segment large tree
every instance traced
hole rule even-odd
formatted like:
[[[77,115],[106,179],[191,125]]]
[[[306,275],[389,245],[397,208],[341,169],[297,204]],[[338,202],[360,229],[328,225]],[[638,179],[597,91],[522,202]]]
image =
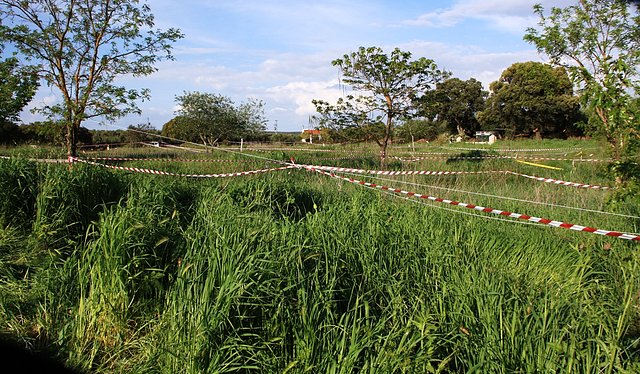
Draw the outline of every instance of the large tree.
[[[25,59],[38,66],[37,72],[47,85],[57,88],[62,96],[59,104],[41,108],[43,113],[53,118],[63,118],[66,128],[66,142],[69,157],[75,156],[78,129],[84,120],[96,117],[112,120],[131,113],[140,113],[136,102],[149,97],[149,90],[128,89],[113,83],[118,76],[146,76],[156,71],[154,64],[162,58],[171,58],[171,44],[182,36],[179,30],[171,28],[165,31],[154,29],[154,18],[148,5],[137,0],[0,0],[0,16],[3,22],[0,26],[0,37],[13,44],[16,49]]]
[[[397,121],[410,119],[416,115],[417,111],[416,101],[436,83],[448,77],[449,73],[439,69],[434,61],[423,57],[416,60],[411,60],[412,54],[396,48],[388,55],[379,47],[360,47],[358,51],[346,54],[341,58],[332,61],[332,65],[337,66],[344,77],[342,81],[363,94],[357,96],[349,95],[341,99],[334,105],[322,100],[312,100],[319,114],[320,125],[327,127],[340,128],[350,127],[359,129],[358,133],[375,141],[380,147],[380,157],[383,165],[386,161],[388,144],[392,137],[394,125]]]
[[[575,125],[580,119],[580,111],[579,98],[573,94],[573,87],[565,69],[561,67],[555,68],[547,64],[536,62],[527,62],[523,63],[515,63],[505,70],[498,81],[491,83],[490,88],[491,94],[486,103],[486,109],[478,114],[478,118],[483,128],[488,129],[500,128],[506,131],[507,136],[535,134],[538,138],[544,135],[562,135],[575,129]]]
[[[185,92],[184,94],[176,97],[176,101],[180,109],[177,112],[178,116],[167,123],[163,128],[163,135],[174,138],[194,142],[200,141],[205,145],[215,145],[218,141],[231,140],[237,140],[249,138],[263,132],[266,128],[266,120],[264,116],[264,103],[259,100],[251,99],[237,106],[229,97],[210,93],[194,92]]]
[[[539,52],[546,54],[550,59],[552,64],[565,67],[569,72],[573,82],[580,91],[584,103],[590,114],[590,131],[595,134],[602,134],[610,144],[614,159],[621,159],[625,154],[630,141],[638,140],[639,134],[638,122],[630,112],[631,92],[639,87],[637,67],[640,61],[640,16],[626,0],[578,0],[576,4],[565,8],[553,7],[548,15],[540,4],[533,9],[540,19],[538,28],[529,28],[524,39],[535,45]]]
[[[489,92],[484,91],[482,83],[473,78],[465,81],[458,78],[453,78],[437,83],[435,89],[426,93],[421,100],[421,115],[433,121],[440,122],[444,120],[450,133],[457,133],[462,136],[468,135],[470,136],[478,129],[479,125],[476,116],[477,113],[484,109],[485,101]]]

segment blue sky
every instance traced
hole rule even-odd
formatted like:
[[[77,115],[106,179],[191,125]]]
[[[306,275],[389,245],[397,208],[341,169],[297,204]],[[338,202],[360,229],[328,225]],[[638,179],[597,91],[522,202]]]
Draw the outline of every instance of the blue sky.
[[[502,71],[516,61],[545,61],[532,46],[522,40],[526,28],[537,24],[532,8],[535,3],[542,3],[545,9],[555,6],[563,7],[576,2],[568,0],[461,0],[445,1],[391,0],[333,0],[329,1],[257,0],[148,0],[158,28],[178,27],[186,36],[174,45],[174,61],[163,61],[157,65],[158,71],[151,76],[138,78],[123,77],[119,82],[129,87],[150,88],[152,97],[150,101],[138,103],[143,115],[126,117],[113,123],[119,127],[148,122],[159,129],[176,114],[175,96],[194,91],[222,94],[231,98],[238,104],[252,97],[265,101],[269,131],[277,123],[278,131],[299,131],[308,124],[308,117],[315,113],[311,100],[315,98],[333,102],[343,93],[338,86],[339,70],[331,65],[331,61],[362,46],[378,46],[388,51],[396,47],[412,53],[415,58],[427,57],[460,79],[476,78],[486,86],[499,77]],[[56,90],[43,87],[30,106],[58,100]],[[93,121],[84,124],[90,128],[110,128]],[[35,120],[34,116],[25,112],[22,118],[24,122]]]

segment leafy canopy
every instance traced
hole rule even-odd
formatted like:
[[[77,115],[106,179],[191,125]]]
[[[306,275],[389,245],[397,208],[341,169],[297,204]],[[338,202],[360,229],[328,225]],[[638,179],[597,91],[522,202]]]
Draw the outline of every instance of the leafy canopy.
[[[548,55],[553,65],[566,67],[574,84],[580,91],[583,101],[591,116],[589,129],[591,133],[603,135],[611,145],[614,158],[619,159],[629,152],[629,142],[639,141],[639,126],[631,110],[631,92],[638,92],[639,85],[637,68],[640,61],[640,17],[629,2],[624,0],[578,0],[577,4],[563,8],[553,7],[547,15],[541,5],[536,5],[533,10],[540,18],[538,28],[529,28],[524,39],[536,46],[539,52]]]
[[[479,128],[479,124],[476,118],[476,114],[480,111],[484,109],[485,101],[488,94],[483,88],[482,83],[473,78],[465,81],[458,78],[451,78],[437,84],[434,90],[426,92],[424,96],[420,99],[421,107],[420,115],[433,122],[444,122],[447,130],[451,133],[457,133],[462,136],[467,135],[471,135]]]
[[[319,114],[319,123],[323,126],[341,129],[348,128],[357,128],[362,137],[376,141],[381,149],[381,160],[386,159],[386,148],[393,132],[394,125],[397,121],[409,119],[416,115],[417,109],[416,100],[434,84],[449,76],[449,73],[439,70],[434,61],[423,57],[412,61],[412,54],[396,48],[388,55],[380,47],[360,47],[358,51],[346,54],[341,58],[332,61],[332,65],[337,66],[344,77],[343,82],[362,94],[357,96],[349,95],[339,99],[335,105],[322,100],[312,100]]]
[[[484,129],[503,129],[508,136],[523,134],[530,135],[534,132],[538,137],[543,134],[561,136],[573,130],[580,117],[580,111],[579,98],[573,95],[573,90],[571,82],[564,68],[560,67],[555,68],[547,64],[536,62],[527,62],[523,63],[515,63],[505,70],[498,81],[493,82],[490,86],[491,94],[487,101],[485,110],[477,115]]]
[[[34,96],[38,86],[38,80],[37,75],[32,67],[21,67],[17,58],[11,57],[0,62],[0,122],[5,123],[10,123],[15,122],[18,118],[19,114]]]
[[[211,145],[219,141],[245,139],[256,135],[266,129],[266,120],[264,116],[264,104],[261,100],[250,99],[246,102],[236,106],[234,102],[226,96],[208,93],[194,92],[185,92],[184,94],[176,97],[176,101],[180,109],[176,112],[179,115],[163,126],[163,135],[177,139],[194,142],[198,141]]]
[[[156,71],[154,64],[163,58],[172,58],[170,51],[173,42],[182,37],[179,30],[171,28],[165,31],[154,29],[154,18],[148,5],[135,0],[0,0],[0,16],[3,22],[0,26],[0,36],[4,40],[10,42],[24,59],[37,66],[37,74],[48,86],[58,88],[62,100],[56,104],[39,108],[43,113],[51,117],[64,119],[67,127],[67,144],[70,155],[75,153],[76,130],[84,120],[97,117],[113,120],[131,113],[140,113],[135,102],[149,98],[149,90],[128,89],[114,83],[116,78],[126,76],[146,76]]]

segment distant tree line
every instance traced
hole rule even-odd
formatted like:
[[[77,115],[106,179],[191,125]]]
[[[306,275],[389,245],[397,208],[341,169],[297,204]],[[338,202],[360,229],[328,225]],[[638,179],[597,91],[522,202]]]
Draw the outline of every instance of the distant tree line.
[[[487,93],[474,78],[463,81],[437,68],[434,62],[423,57],[412,61],[410,53],[395,49],[388,54],[378,47],[361,48],[357,51],[332,61],[354,93],[346,94],[333,103],[318,99],[313,101],[318,113],[316,120],[318,127],[325,128],[332,138],[353,141],[358,139],[376,141],[380,146],[382,163],[386,156],[386,148],[390,139],[433,139],[445,133],[460,137],[472,135],[477,129],[490,130],[509,138],[522,136],[545,137],[565,137],[584,134],[600,137],[608,143],[614,163],[612,167],[619,182],[637,178],[637,172],[619,172],[633,169],[626,166],[638,164],[634,159],[640,150],[640,129],[638,99],[640,88],[640,13],[628,1],[618,0],[604,1],[582,0],[563,8],[554,7],[546,12],[541,5],[535,5],[533,11],[539,18],[538,27],[527,29],[524,39],[549,58],[549,64],[534,62],[515,63],[503,72],[500,78],[491,84]]]
[[[581,107],[579,96],[574,94],[572,83],[565,69],[537,62],[524,62],[514,64],[505,70],[499,79],[491,84],[489,92],[484,90],[481,82],[473,78],[467,80],[441,75],[436,82],[423,91],[413,94],[411,104],[413,115],[401,117],[391,132],[395,141],[430,140],[453,137],[471,138],[475,136],[475,132],[481,130],[494,131],[497,135],[507,138],[523,137],[550,138],[564,138],[584,135],[583,127],[588,120]],[[352,141],[365,140],[382,134],[383,126],[360,126],[343,118],[339,121],[339,116],[331,111],[344,111],[345,107],[331,106],[318,100],[317,105],[321,116],[317,118],[319,126],[326,128],[327,138],[337,141]]]

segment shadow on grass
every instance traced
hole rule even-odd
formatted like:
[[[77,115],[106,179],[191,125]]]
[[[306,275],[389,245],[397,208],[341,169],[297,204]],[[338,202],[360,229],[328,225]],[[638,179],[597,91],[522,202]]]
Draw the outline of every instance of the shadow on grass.
[[[473,151],[464,152],[454,155],[448,158],[446,162],[448,164],[452,163],[465,162],[469,162],[480,163],[493,156],[495,156],[495,152],[489,152],[481,150],[471,150]]]

